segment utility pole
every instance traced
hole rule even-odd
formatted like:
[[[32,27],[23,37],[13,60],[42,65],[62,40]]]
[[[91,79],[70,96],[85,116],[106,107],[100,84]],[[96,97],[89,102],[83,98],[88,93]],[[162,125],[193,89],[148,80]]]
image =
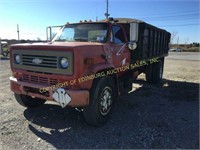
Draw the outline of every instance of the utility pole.
[[[179,47],[179,35],[177,38],[177,47]]]
[[[108,12],[108,4],[109,6],[108,0],[107,0],[106,5],[106,12],[105,15],[107,20],[110,15]]]
[[[20,40],[19,33],[19,27],[17,23],[17,30],[18,38],[18,42]]]
[[[1,36],[0,38],[0,55],[2,50],[1,45]],[[0,59],[1,59],[1,58],[0,57]]]

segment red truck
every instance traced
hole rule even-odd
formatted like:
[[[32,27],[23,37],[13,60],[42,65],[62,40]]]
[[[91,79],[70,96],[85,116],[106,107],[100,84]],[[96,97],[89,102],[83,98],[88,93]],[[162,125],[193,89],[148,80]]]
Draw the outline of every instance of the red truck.
[[[111,19],[98,22],[86,21],[78,23],[68,24],[64,25],[54,37],[51,41],[44,43],[17,44],[10,47],[10,62],[12,73],[12,77],[10,77],[11,90],[12,90],[18,103],[26,107],[36,107],[44,104],[46,100],[54,101],[60,104],[64,108],[68,106],[79,108],[83,111],[84,117],[87,123],[96,126],[102,125],[109,119],[112,109],[113,104],[119,95],[124,94],[132,89],[132,83],[140,73],[145,73],[147,82],[152,83],[157,83],[161,81],[163,73],[164,59],[168,54],[169,49],[170,33],[164,30],[138,20],[132,19]],[[50,31],[54,27],[49,27]]]

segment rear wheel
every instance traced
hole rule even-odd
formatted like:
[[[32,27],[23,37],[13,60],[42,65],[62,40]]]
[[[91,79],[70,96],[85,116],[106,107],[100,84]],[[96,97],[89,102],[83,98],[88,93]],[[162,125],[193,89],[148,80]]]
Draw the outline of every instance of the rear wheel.
[[[90,101],[89,105],[85,108],[84,109],[83,113],[85,119],[88,124],[96,126],[99,126],[107,122],[110,117],[115,96],[115,85],[113,80],[109,77],[105,77],[105,78],[98,79],[94,81],[94,83],[90,92]]]
[[[161,59],[160,61],[150,65],[146,67],[145,73],[146,79],[147,82],[152,83],[157,83],[161,82],[163,74],[164,63],[164,59]]]
[[[124,95],[130,93],[128,92],[132,90],[133,76],[132,78],[131,74],[127,74],[125,75],[120,79],[119,77],[119,83],[120,95]]]
[[[15,97],[18,103],[21,105],[25,107],[32,108],[40,106],[44,104],[46,100],[41,99],[37,98],[33,98],[29,96],[20,94],[16,94],[15,92]]]
[[[4,52],[3,50],[2,54],[5,58],[6,57],[8,56],[8,52]]]

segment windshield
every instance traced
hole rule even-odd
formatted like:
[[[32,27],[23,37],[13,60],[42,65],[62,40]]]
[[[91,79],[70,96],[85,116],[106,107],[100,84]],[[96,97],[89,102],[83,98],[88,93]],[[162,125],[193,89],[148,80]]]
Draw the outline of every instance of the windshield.
[[[76,41],[81,42],[105,42],[106,40],[108,28],[108,24],[106,23],[93,23],[95,24],[89,23],[84,23],[82,24],[71,24],[67,25],[60,30],[57,34],[53,40],[54,41],[63,41],[72,42]]]

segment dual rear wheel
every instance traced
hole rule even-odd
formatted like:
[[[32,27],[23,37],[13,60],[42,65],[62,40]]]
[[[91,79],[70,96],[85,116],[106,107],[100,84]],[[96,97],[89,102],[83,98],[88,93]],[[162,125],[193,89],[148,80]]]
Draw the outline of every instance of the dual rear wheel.
[[[146,81],[149,83],[154,83],[152,84],[160,83],[162,79],[163,75],[164,63],[164,58],[160,60],[160,61],[147,66],[145,72]]]

